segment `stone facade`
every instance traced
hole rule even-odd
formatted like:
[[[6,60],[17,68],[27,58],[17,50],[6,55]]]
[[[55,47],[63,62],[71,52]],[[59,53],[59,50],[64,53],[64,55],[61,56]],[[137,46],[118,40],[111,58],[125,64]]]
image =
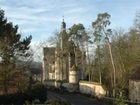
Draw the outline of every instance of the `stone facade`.
[[[132,102],[140,102],[140,80],[138,81],[129,80],[129,98],[130,98]]]
[[[44,47],[43,51],[44,53],[44,68],[43,72],[44,80],[51,80],[62,81],[69,82],[69,81],[73,83],[78,83],[79,79],[82,79],[83,77],[83,69],[82,65],[85,65],[82,63],[85,63],[85,58],[84,60],[80,60],[83,59],[79,56],[82,56],[82,53],[79,48],[75,48],[74,51],[70,51],[66,53],[65,52],[65,51],[67,44],[73,44],[72,42],[68,40],[68,38],[66,30],[66,25],[64,21],[64,19],[61,26],[60,36],[59,37],[59,41],[56,46],[57,47]],[[71,71],[71,68],[75,65],[77,65],[79,72],[75,72],[76,74],[77,75],[73,75],[73,72],[75,71]]]
[[[129,97],[132,102],[140,102],[140,69],[139,67],[131,77],[130,76],[129,83]]]
[[[54,66],[55,58],[55,48],[53,47],[45,47],[43,50],[44,54],[44,58],[43,67],[44,65],[43,70],[43,80],[48,79],[49,79],[50,75],[49,77],[49,73],[52,73],[53,75],[54,71],[52,68],[53,64]]]

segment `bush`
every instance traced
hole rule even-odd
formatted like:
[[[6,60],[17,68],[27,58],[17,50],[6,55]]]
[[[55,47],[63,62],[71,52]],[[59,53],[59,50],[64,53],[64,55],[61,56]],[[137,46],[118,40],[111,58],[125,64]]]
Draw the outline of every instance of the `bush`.
[[[1,95],[0,98],[0,104],[10,104],[19,105],[24,103],[25,99],[24,98],[24,94],[21,94],[17,93],[15,94]]]
[[[118,93],[116,98],[115,101],[115,105],[127,105],[126,101],[125,103],[126,98],[123,94],[123,91],[119,91],[119,93]]]
[[[10,104],[10,105],[12,104],[17,105],[21,105],[28,101],[28,102],[32,103],[33,101],[38,99],[41,103],[44,103],[46,101],[47,97],[47,90],[45,86],[43,84],[39,83],[35,83],[30,90],[27,90],[23,93],[8,94],[6,95],[0,95],[0,104]]]
[[[47,103],[47,105],[72,105],[68,103],[60,100],[49,100]]]
[[[34,84],[33,85],[31,89],[26,91],[26,95],[28,96],[27,100],[31,101],[37,99],[39,99],[40,102],[43,103],[46,101],[47,97],[47,89],[44,85],[39,82],[38,82]]]
[[[40,100],[40,102],[45,102],[47,98],[47,90],[45,86],[39,83],[35,83],[37,84],[33,85],[33,90],[32,88],[33,95],[35,98]]]

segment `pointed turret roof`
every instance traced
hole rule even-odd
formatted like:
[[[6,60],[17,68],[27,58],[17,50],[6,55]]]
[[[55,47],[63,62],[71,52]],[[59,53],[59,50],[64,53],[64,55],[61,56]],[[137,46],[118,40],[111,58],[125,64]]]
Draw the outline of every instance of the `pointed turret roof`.
[[[61,31],[66,30],[66,24],[64,20],[64,15],[63,17],[61,27]]]

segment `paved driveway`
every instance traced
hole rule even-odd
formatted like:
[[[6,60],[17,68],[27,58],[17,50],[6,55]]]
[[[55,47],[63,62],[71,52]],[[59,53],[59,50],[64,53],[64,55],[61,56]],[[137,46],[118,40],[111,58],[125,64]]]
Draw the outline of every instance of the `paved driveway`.
[[[48,98],[51,99],[59,99],[65,101],[67,101],[73,105],[109,105],[107,104],[102,100],[98,100],[94,98],[87,97],[83,95],[76,93],[66,93],[62,94],[49,91],[48,92]]]

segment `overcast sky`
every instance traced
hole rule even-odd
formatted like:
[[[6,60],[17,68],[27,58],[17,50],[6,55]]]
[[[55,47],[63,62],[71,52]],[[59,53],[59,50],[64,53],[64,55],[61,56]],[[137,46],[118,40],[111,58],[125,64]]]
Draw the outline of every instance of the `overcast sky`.
[[[126,29],[132,26],[134,18],[135,18],[136,12],[140,10],[140,0],[0,0],[0,8],[5,10],[6,17],[15,24],[18,24],[20,28],[19,30],[22,34],[26,36],[31,34],[33,37],[33,43],[35,43],[38,41],[44,40],[48,38],[50,36],[57,30],[59,31],[62,19],[63,14],[68,28],[74,24],[75,23],[82,23],[84,24],[86,28],[90,27],[92,22],[96,19],[98,13],[107,12],[111,15],[111,27],[116,28],[117,28],[121,27]]]

